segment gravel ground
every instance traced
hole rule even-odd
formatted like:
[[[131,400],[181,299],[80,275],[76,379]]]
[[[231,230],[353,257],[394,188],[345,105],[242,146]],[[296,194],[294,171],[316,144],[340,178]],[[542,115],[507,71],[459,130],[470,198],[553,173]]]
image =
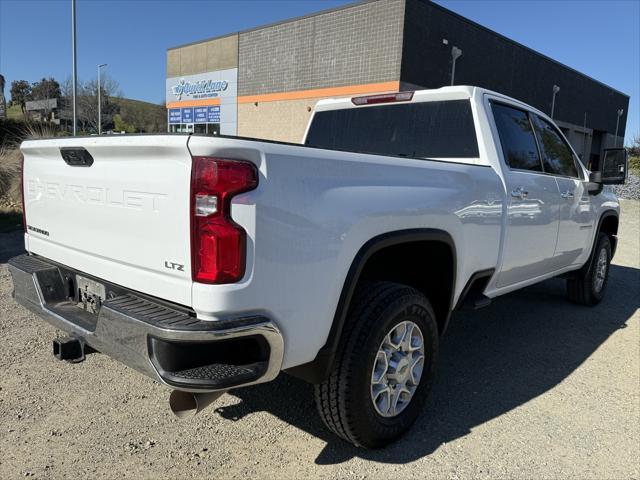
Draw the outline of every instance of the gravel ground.
[[[90,355],[83,364],[67,364],[54,360],[49,349],[55,330],[11,301],[11,285],[6,266],[0,265],[0,331],[3,354],[0,358],[0,479],[32,477],[151,478],[444,478],[640,478],[640,269],[640,202],[623,202],[623,222],[606,300],[592,309],[566,303],[562,280],[552,280],[503,297],[481,311],[456,315],[442,348],[439,377],[423,414],[408,436],[385,450],[371,452],[354,448],[328,434],[316,415],[310,386],[283,375],[273,383],[231,392],[192,420],[178,421],[167,411],[168,390],[103,355]],[[20,234],[0,236],[0,263],[19,250]]]
[[[630,172],[627,179],[626,183],[623,185],[613,186],[612,189],[617,195],[619,197],[625,199],[640,200],[640,176]]]

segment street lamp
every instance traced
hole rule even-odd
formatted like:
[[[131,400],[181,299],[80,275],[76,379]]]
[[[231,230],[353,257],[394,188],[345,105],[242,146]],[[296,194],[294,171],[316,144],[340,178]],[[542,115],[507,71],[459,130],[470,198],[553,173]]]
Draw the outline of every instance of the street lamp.
[[[101,133],[101,68],[107,66],[106,62],[103,64],[99,64],[97,67],[98,74],[97,83],[98,90],[97,94],[98,104],[98,135],[102,134]]]
[[[451,84],[453,87],[454,83],[455,77],[455,72],[456,62],[458,58],[462,55],[462,51],[459,47],[453,46],[451,50],[452,61],[451,78]]]
[[[77,93],[77,78],[76,31],[76,0],[71,0],[72,14],[72,105],[73,127],[73,136],[76,136],[77,132],[77,105],[76,101]]]
[[[619,121],[621,117],[624,113],[624,109],[619,109],[617,112],[617,117],[615,133],[614,140],[614,147],[617,147],[618,133]]]
[[[554,84],[553,87],[553,92],[552,101],[551,112],[550,116],[552,120],[554,117],[555,103],[555,99],[557,94],[560,90],[560,88],[559,86]]]

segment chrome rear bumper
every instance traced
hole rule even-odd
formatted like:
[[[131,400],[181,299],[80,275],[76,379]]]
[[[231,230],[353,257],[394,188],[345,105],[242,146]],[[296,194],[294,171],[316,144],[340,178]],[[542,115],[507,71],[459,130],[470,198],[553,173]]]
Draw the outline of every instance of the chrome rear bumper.
[[[57,328],[80,340],[85,344],[174,389],[196,392],[225,390],[273,380],[281,369],[283,354],[283,338],[275,324],[265,317],[255,316],[216,321],[200,321],[184,307],[170,305],[111,284],[100,279],[94,279],[104,284],[109,294],[96,315],[88,313],[77,306],[77,299],[73,299],[75,271],[39,257],[22,255],[9,260],[9,269],[13,279],[15,300]]]

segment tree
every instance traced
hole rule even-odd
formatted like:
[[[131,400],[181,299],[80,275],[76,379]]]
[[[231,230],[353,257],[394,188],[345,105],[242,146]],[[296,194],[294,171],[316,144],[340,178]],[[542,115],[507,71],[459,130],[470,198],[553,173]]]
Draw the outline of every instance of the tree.
[[[61,96],[61,89],[60,85],[54,78],[50,77],[49,79],[44,78],[39,82],[33,83],[31,91],[31,96],[33,100],[59,99]]]
[[[629,158],[629,167],[635,175],[640,175],[640,134],[636,134],[631,142],[633,142],[631,146],[626,148],[628,152]]]
[[[136,129],[134,125],[124,122],[120,114],[116,114],[113,118],[114,124],[114,130],[118,132],[135,133]]]
[[[76,102],[77,108],[77,117],[80,130],[97,132],[98,128],[97,79],[93,79],[89,81],[78,81]],[[101,113],[103,130],[107,130],[113,126],[113,117],[119,110],[113,99],[121,96],[121,91],[117,82],[107,74],[101,75],[101,83],[100,87],[101,95]],[[61,84],[61,92],[64,99],[64,113],[65,117],[70,119],[72,116],[72,83],[70,77]]]
[[[51,77],[47,79],[43,77],[41,81],[33,83],[31,91],[31,99],[37,101],[53,100],[51,99],[59,100],[61,97],[61,88],[59,83],[53,78]],[[52,111],[52,109],[48,102],[42,102],[43,104],[41,109],[43,118],[48,119]]]
[[[83,124],[85,130],[97,132],[98,128],[98,85],[97,78],[89,81],[81,83],[78,90],[78,96],[77,100],[79,121]],[[106,129],[113,125],[113,116],[118,113],[118,107],[112,100],[112,98],[121,96],[121,91],[118,82],[107,74],[102,74],[100,83],[101,117],[102,125]]]
[[[628,152],[629,156],[638,157],[640,157],[640,134],[636,134],[633,139],[632,142],[631,146],[627,147]]]
[[[16,80],[11,83],[11,89],[10,91],[12,104],[20,105],[23,115],[26,110],[26,101],[31,100],[31,86],[28,81],[24,80]]]

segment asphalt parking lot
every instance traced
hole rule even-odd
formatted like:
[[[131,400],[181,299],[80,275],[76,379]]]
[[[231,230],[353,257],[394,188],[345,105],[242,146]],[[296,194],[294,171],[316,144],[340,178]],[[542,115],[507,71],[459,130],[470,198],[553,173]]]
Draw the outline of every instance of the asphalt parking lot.
[[[310,386],[283,375],[272,383],[229,393],[195,418],[180,422],[170,414],[167,404],[169,390],[102,355],[90,355],[83,364],[68,364],[56,361],[50,352],[55,330],[12,301],[10,277],[4,262],[20,250],[21,233],[0,235],[0,478],[48,477],[135,478],[247,478],[581,478],[640,478],[640,201],[623,202],[623,220],[606,299],[596,309],[570,305],[565,299],[563,280],[551,280],[501,298],[481,311],[455,315],[442,348],[438,380],[422,415],[409,435],[385,450],[371,451],[358,450],[328,434],[316,414]]]

